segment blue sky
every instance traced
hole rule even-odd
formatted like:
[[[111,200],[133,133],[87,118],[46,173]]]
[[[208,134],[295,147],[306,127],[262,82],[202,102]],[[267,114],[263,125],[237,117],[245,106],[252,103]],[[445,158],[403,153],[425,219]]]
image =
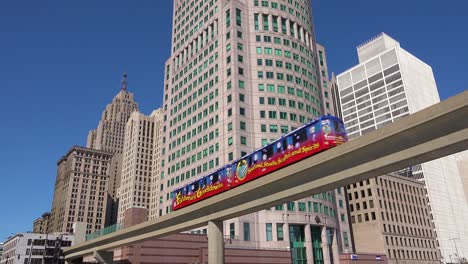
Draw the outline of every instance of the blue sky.
[[[50,209],[56,173],[56,162],[73,145],[85,145],[88,131],[96,126],[104,107],[119,90],[121,73],[126,70],[129,75],[129,90],[134,92],[141,111],[148,113],[161,105],[163,81],[163,64],[170,55],[172,0],[143,0],[133,1],[113,0],[97,1],[19,0],[2,2],[0,10],[0,112],[4,114],[0,131],[0,164],[1,190],[0,242],[13,233],[31,230],[33,220]],[[401,42],[401,46],[433,67],[442,100],[465,90],[468,83],[468,48],[467,19],[468,1],[412,1],[394,0],[387,6],[382,1],[368,0],[349,1],[327,0],[312,0],[317,40],[326,47],[330,72],[340,73],[357,63],[356,46],[383,31]]]

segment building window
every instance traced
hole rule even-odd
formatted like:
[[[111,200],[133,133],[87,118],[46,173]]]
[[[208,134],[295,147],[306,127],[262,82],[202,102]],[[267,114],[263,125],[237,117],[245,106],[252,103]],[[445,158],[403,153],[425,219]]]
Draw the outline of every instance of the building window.
[[[244,241],[250,241],[250,223],[246,222],[244,222],[243,225]]]
[[[230,238],[234,239],[235,237],[235,225],[234,223],[230,223],[230,231],[229,235],[230,233]]]
[[[241,26],[242,22],[242,17],[241,10],[236,8],[236,24],[237,26]]]
[[[349,247],[349,241],[348,234],[347,232],[343,232],[343,236],[344,244],[345,247]]]
[[[246,123],[241,121],[240,122],[240,129],[242,130],[246,130]]]
[[[246,137],[242,136],[241,135],[240,140],[242,145],[247,145],[247,141]]]
[[[266,223],[266,240],[268,241],[272,241],[272,223]]]
[[[283,241],[284,239],[283,227],[283,223],[278,223],[276,224],[277,230],[277,240],[279,241]]]

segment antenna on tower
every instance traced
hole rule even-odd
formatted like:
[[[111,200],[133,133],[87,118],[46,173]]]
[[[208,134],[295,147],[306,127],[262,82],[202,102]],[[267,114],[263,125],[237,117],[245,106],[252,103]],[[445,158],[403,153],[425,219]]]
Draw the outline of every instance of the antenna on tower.
[[[124,72],[121,80],[121,90],[126,91],[127,89],[128,81],[127,83],[127,78],[128,76],[126,72]]]

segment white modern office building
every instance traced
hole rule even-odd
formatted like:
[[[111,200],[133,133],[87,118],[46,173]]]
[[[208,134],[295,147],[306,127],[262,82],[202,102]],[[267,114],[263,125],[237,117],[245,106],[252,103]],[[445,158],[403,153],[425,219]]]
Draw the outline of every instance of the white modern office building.
[[[65,248],[72,246],[74,238],[74,234],[64,233],[45,234],[33,233],[19,233],[5,240],[4,245],[3,252],[0,263],[3,264],[21,264],[25,263],[38,264],[50,264],[54,263],[61,264],[65,263],[63,251]]]
[[[338,91],[339,95],[338,102],[341,109],[341,114],[351,139],[355,138],[376,129],[384,129],[386,124],[440,102],[436,84],[431,67],[400,47],[400,43],[383,33],[358,47],[359,64],[337,76]],[[462,258],[468,258],[468,206],[464,198],[463,186],[454,156],[449,156],[422,164],[413,166],[413,177],[424,182],[428,197],[443,263],[455,262]]]

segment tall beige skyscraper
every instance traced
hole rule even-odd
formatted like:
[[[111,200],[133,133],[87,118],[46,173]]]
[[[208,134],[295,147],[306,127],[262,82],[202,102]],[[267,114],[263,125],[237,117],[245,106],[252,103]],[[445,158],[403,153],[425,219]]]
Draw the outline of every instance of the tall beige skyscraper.
[[[219,167],[240,157],[294,129],[306,122],[325,113],[321,98],[328,87],[323,86],[318,54],[314,36],[310,1],[253,1],[200,0],[190,1],[174,0],[172,53],[165,67],[162,166],[160,177],[164,214],[171,211],[171,191],[200,177]],[[351,249],[349,233],[339,231],[340,222],[348,223],[346,213],[338,213],[335,193],[331,191],[234,219],[225,222],[224,234],[241,239],[257,247],[291,247],[293,263],[329,263],[338,256],[337,237],[343,237],[342,250]]]
[[[57,163],[58,168],[50,217],[48,227],[48,233],[57,232],[72,232],[73,223],[78,222],[86,222],[86,234],[102,229],[105,225],[106,207],[108,195],[109,182],[112,158],[113,154],[109,152],[96,150],[77,146],[73,146]]]
[[[160,189],[160,185],[161,143],[162,117],[162,110],[159,109],[152,112],[150,117],[136,111],[132,113],[126,125],[125,132],[123,158],[122,177],[120,186],[118,190],[119,205],[118,216],[118,223],[123,223],[125,210],[134,207],[143,207],[148,209],[149,219],[156,217],[161,209],[159,205]]]
[[[87,142],[87,147],[92,149],[101,150],[113,153],[112,165],[110,170],[109,189],[108,188],[110,199],[107,201],[109,202],[106,223],[108,225],[115,223],[117,219],[118,201],[116,195],[117,189],[120,185],[120,181],[122,168],[122,156],[124,143],[125,127],[127,122],[134,111],[138,111],[138,106],[134,99],[133,94],[127,91],[127,74],[124,73],[121,84],[121,89],[118,94],[114,97],[111,103],[107,105],[103,112],[97,128],[89,132]]]

